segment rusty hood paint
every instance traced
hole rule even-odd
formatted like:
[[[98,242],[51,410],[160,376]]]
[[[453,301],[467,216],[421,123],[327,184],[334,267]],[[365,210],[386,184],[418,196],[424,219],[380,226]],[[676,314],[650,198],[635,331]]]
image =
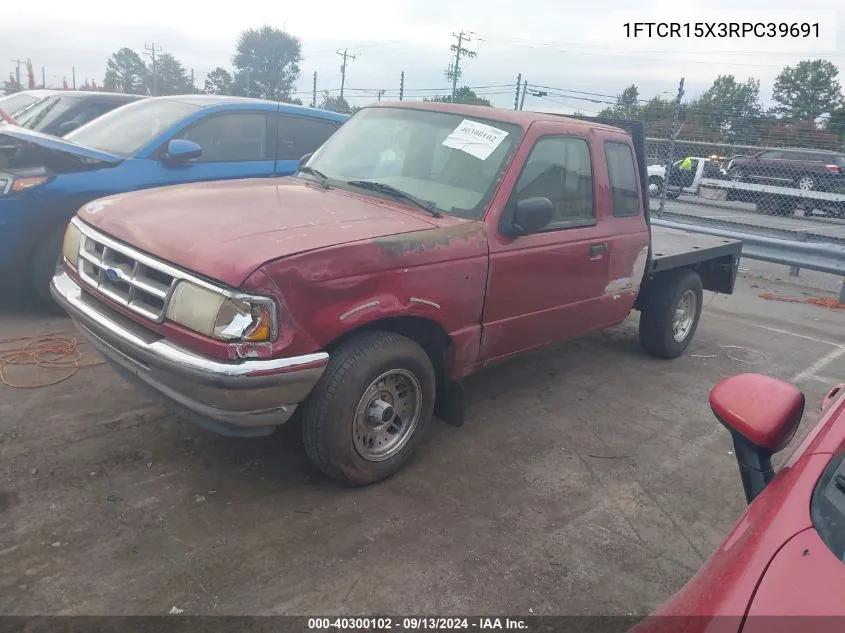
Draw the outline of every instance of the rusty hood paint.
[[[258,179],[181,185],[117,195],[89,203],[78,212],[80,219],[109,235],[149,254],[187,270],[238,287],[254,271],[267,262],[290,255],[345,243],[428,229],[439,225],[425,219],[424,214],[389,201],[338,189],[327,190],[293,178]]]

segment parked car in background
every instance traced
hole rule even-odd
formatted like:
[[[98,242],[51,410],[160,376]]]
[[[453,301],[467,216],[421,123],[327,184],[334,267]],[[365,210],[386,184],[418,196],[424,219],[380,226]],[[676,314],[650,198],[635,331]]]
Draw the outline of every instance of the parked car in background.
[[[0,98],[0,108],[8,115],[13,117],[32,105],[45,98],[60,92],[59,90],[45,89],[36,89],[17,92],[1,97]]]
[[[748,506],[727,538],[699,571],[673,598],[634,628],[633,633],[691,632],[748,633],[779,631],[840,631],[845,613],[845,409],[845,383],[832,388],[821,404],[822,417],[775,475],[770,458],[789,445],[802,419],[806,397],[794,386],[760,374],[742,374],[720,381],[710,393],[710,405],[718,420],[730,430]],[[826,620],[820,616],[836,616]]]
[[[201,95],[147,98],[115,110],[68,134],[64,139],[10,125],[0,126],[0,183],[0,277],[14,279],[33,289],[42,300],[49,301],[49,283],[61,251],[61,241],[68,221],[80,207],[97,198],[134,190],[188,182],[290,175],[296,170],[300,157],[317,149],[348,117],[338,113],[255,99]]]
[[[123,105],[146,98],[140,95],[87,91],[61,91],[42,99],[13,116],[20,127],[60,137],[105,114]]]
[[[670,199],[675,199],[682,193],[688,193],[694,196],[697,192],[701,178],[722,178],[722,165],[718,157],[691,157],[691,170],[681,170],[680,166],[684,159],[679,160],[674,162],[671,170],[668,189],[665,196]],[[647,167],[648,183],[648,192],[650,197],[657,198],[661,197],[665,181],[666,166],[659,164],[654,164]]]
[[[765,184],[796,187],[805,190],[820,190],[825,191],[845,184],[845,154],[838,152],[815,150],[784,149],[763,151],[751,156],[733,156],[726,169],[728,178],[736,182],[753,182]]]

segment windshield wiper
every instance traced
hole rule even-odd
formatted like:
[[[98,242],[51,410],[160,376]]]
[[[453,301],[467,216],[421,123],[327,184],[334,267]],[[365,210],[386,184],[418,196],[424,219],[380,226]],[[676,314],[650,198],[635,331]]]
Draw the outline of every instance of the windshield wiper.
[[[328,177],[322,172],[314,168],[308,166],[304,166],[296,170],[300,173],[304,173],[311,174],[317,177],[321,186],[327,189],[329,188]]]
[[[350,180],[345,183],[356,187],[376,191],[410,202],[415,205],[431,214],[434,218],[441,218],[442,216],[434,203],[423,200],[407,192],[403,191],[388,184],[375,181],[359,180]]]

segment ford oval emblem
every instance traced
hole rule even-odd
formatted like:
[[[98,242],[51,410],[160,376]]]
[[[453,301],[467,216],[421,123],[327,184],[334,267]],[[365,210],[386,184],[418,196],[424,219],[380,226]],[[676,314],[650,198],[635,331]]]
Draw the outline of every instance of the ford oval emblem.
[[[111,268],[107,268],[105,272],[106,272],[106,276],[112,281],[117,281],[119,278],[119,272],[115,269]]]

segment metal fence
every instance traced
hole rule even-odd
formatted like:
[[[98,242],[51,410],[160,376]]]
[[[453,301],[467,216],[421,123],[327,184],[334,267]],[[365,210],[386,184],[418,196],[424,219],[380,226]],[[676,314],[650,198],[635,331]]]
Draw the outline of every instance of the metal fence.
[[[648,131],[646,149],[652,217],[678,228],[744,239],[743,256],[788,265],[792,275],[800,275],[800,269],[810,269],[844,276],[839,301],[845,303],[845,152],[841,140],[818,124],[772,121],[762,123],[759,116],[745,118],[729,113],[698,112],[699,120],[694,120],[691,107],[685,114],[682,88],[671,125],[646,123]],[[718,124],[706,126],[708,116]]]

